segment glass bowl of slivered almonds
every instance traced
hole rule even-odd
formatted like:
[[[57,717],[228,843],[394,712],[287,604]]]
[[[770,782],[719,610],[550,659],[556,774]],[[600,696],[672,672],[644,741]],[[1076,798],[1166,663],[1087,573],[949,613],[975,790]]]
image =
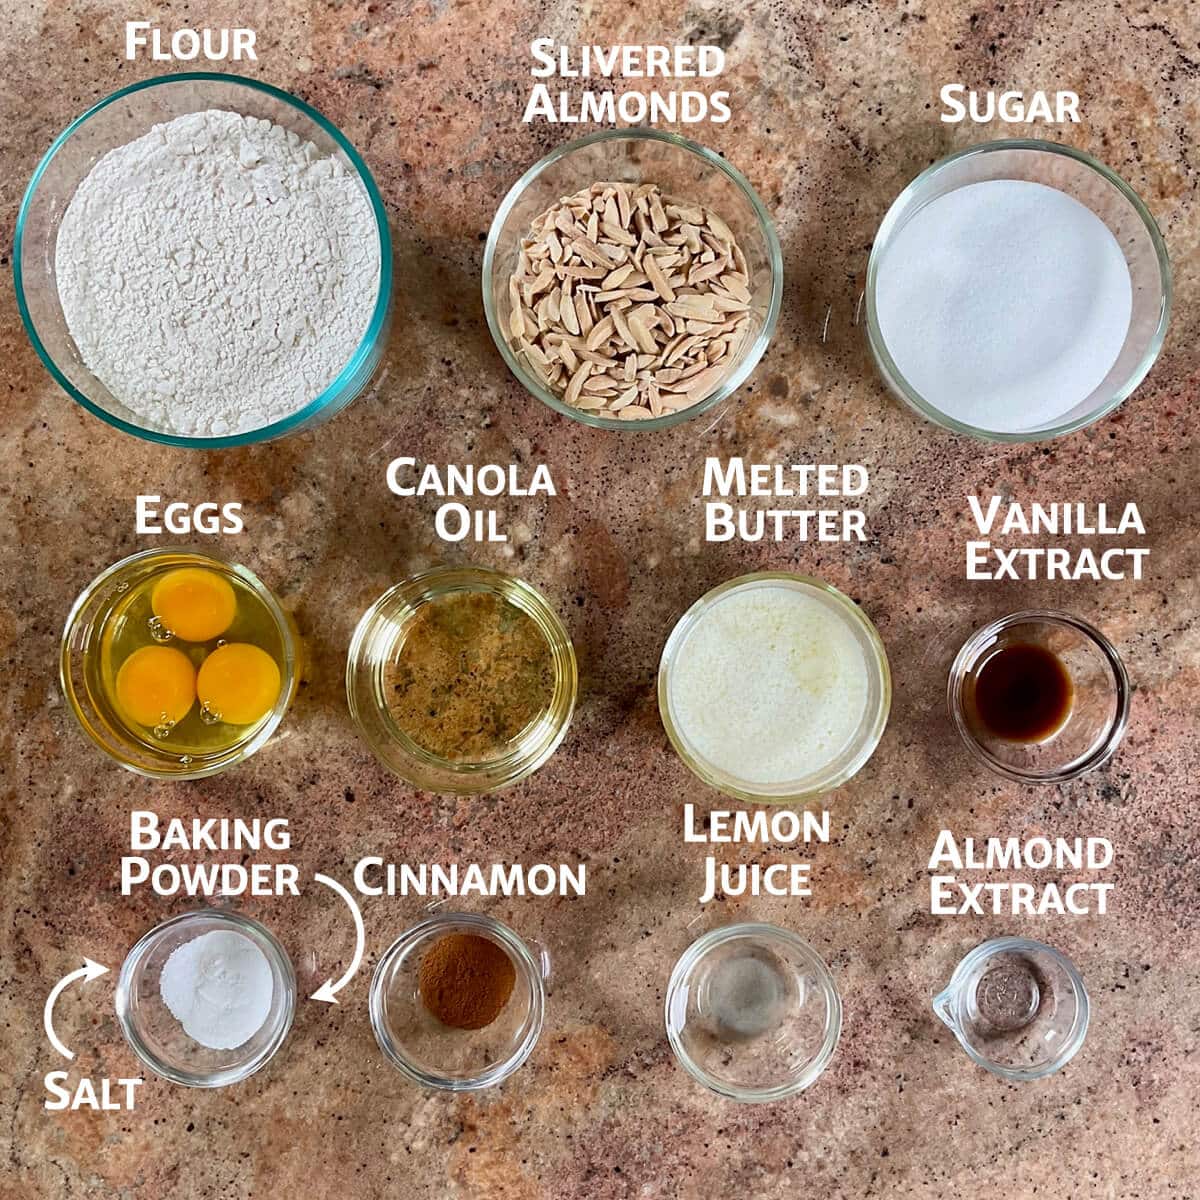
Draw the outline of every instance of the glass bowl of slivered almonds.
[[[502,356],[524,387],[553,409],[589,426],[610,429],[662,429],[712,409],[737,391],[762,357],[777,322],[782,292],[782,258],[772,219],[745,178],[720,156],[676,134],[640,129],[601,132],[561,146],[529,169],[508,192],[494,219],[483,255],[483,298],[489,326]]]

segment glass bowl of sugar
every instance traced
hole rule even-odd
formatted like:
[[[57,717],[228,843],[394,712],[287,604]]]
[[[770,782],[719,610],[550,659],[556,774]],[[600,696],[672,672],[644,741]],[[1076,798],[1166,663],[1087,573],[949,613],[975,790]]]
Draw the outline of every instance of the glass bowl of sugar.
[[[1162,346],[1171,307],[1171,272],[1165,244],[1151,214],[1132,188],[1103,164],[1073,148],[1039,140],[1003,140],[975,146],[941,160],[919,175],[892,204],[879,229],[869,258],[866,294],[868,341],[878,367],[891,392],[917,412],[942,427],[983,440],[1014,443],[1038,441],[1065,435],[1098,421],[1128,398],[1147,375]]]
[[[383,200],[367,166],[346,137],[323,115],[281,89],[237,75],[186,72],[141,81],[100,101],[60,133],[32,175],[18,215],[14,247],[14,280],[19,310],[33,346],[58,384],[89,412],[126,433],[167,445],[212,449],[268,441],[311,427],[340,411],[366,388],[384,353],[392,290],[391,242]]]
[[[123,1034],[138,1058],[157,1075],[181,1085],[211,1089],[240,1082],[261,1069],[279,1048],[290,1030],[295,1010],[297,985],[292,963],[279,941],[259,922],[231,911],[208,908],[177,915],[146,933],[126,956],[116,986],[116,1012]]]

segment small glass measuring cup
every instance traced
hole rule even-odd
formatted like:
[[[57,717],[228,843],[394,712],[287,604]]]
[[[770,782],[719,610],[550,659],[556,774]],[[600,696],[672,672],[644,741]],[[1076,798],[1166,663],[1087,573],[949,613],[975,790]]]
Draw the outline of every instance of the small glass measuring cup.
[[[952,1031],[970,1058],[990,1072],[1013,1082],[1043,1078],[1060,1070],[1081,1048],[1089,1025],[1089,1001],[1081,976],[1068,958],[1044,943],[1017,937],[990,939],[967,954],[957,966],[947,987],[933,999],[934,1012]]]

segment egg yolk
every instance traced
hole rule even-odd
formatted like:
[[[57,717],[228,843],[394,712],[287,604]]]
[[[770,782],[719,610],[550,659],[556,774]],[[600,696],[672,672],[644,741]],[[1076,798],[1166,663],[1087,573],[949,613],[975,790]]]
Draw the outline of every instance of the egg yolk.
[[[236,615],[236,598],[232,586],[216,572],[202,568],[180,568],[167,573],[154,587],[151,596],[151,610],[167,629],[184,641],[203,642],[218,637],[228,629]]]
[[[123,714],[134,723],[151,729],[165,723],[176,724],[189,712],[196,698],[196,672],[190,660],[180,650],[166,646],[153,645],[140,648],[125,659],[118,671],[115,685],[116,701]]]
[[[201,664],[196,683],[197,693],[202,704],[224,722],[239,725],[249,725],[259,720],[270,711],[278,699],[281,687],[281,674],[275,660],[266,652],[257,646],[245,643],[230,643],[214,650]]]

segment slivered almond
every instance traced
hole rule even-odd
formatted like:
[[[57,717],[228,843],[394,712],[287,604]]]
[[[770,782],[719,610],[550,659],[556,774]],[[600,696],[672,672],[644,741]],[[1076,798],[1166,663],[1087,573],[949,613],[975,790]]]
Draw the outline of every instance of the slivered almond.
[[[735,365],[749,328],[750,285],[745,259],[726,224],[699,203],[664,196],[653,183],[598,182],[555,203],[531,222],[529,236],[520,240],[508,289],[505,329],[521,364],[569,405],[632,422],[682,409],[709,396]]]
[[[636,351],[638,347],[637,342],[628,326],[624,314],[620,308],[615,305],[610,310],[610,315],[613,321],[618,336],[632,349]]]
[[[584,360],[573,374],[563,397],[564,401],[567,405],[575,405],[580,395],[583,385],[594,369],[593,364]]]
[[[627,277],[633,273],[635,269],[633,263],[626,263],[608,273],[601,282],[601,290],[609,290],[620,286]]]
[[[631,313],[628,318],[628,327],[639,349],[647,353],[653,354],[657,353],[657,345],[647,325],[635,313]]]
[[[648,280],[660,298],[665,301],[670,302],[675,300],[675,293],[659,265],[656,261],[656,255],[648,254],[643,259],[643,267]]]

